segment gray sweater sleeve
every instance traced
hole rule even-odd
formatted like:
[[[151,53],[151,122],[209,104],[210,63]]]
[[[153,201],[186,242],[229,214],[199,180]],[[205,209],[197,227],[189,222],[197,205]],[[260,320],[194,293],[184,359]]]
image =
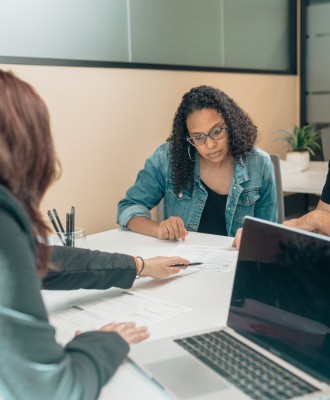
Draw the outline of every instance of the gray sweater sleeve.
[[[67,290],[83,288],[86,289],[106,289],[114,286],[122,288],[129,288],[133,285],[136,275],[136,265],[133,257],[127,255],[115,253],[109,253],[69,247],[54,246],[52,249],[52,260],[55,269],[48,272],[47,276],[43,279],[43,287],[46,289],[61,290],[65,289]]]
[[[7,204],[3,207],[3,199],[0,198],[0,325],[0,397],[9,400],[24,400],[28,399],[41,400],[49,398],[53,400],[92,400],[97,398],[102,387],[116,370],[129,351],[129,346],[118,334],[106,332],[92,332],[84,333],[76,337],[64,348],[55,341],[55,329],[49,324],[47,313],[40,292],[41,283],[36,273],[35,256],[30,234],[23,228],[28,218],[17,205]]]

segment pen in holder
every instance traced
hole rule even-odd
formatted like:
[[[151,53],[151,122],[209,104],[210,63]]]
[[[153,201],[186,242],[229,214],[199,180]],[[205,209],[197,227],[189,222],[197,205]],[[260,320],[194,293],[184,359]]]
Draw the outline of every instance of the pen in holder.
[[[56,209],[53,209],[53,213],[48,209],[48,216],[56,233],[56,235],[51,236],[49,239],[50,244],[53,245],[65,246],[74,247],[86,247],[86,239],[85,234],[83,228],[75,227],[75,207],[71,207],[71,212],[66,214],[66,229],[64,229],[60,219],[57,213]]]
[[[62,234],[63,241],[58,238],[58,236],[53,236],[54,238],[54,244],[57,245],[61,246],[65,245],[65,246],[82,248],[86,247],[86,237],[83,228],[76,227],[74,231],[67,233],[66,232]]]

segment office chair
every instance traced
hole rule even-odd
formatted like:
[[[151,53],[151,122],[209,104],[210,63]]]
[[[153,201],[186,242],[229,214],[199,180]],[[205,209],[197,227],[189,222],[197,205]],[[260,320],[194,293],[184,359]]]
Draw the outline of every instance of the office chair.
[[[283,197],[282,183],[280,165],[280,159],[278,155],[272,154],[270,155],[273,166],[275,179],[275,180],[277,196],[278,210],[278,222],[281,223],[284,221],[285,217],[284,196]]]
[[[323,157],[325,161],[329,161],[330,159],[330,127],[326,127],[328,128],[322,128],[321,131],[321,140]]]

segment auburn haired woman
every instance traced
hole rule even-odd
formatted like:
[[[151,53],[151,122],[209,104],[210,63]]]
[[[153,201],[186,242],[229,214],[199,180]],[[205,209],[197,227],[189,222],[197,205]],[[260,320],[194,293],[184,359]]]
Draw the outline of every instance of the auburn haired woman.
[[[129,344],[144,340],[149,334],[146,327],[136,327],[134,323],[110,323],[98,330],[77,335],[64,348],[56,342],[54,328],[49,324],[46,310],[40,292],[42,286],[48,289],[108,288],[114,285],[123,288],[131,287],[137,275],[163,278],[179,272],[180,268],[173,268],[172,264],[190,262],[178,257],[156,257],[148,260],[121,254],[113,254],[69,247],[53,247],[52,260],[56,268],[50,265],[50,247],[46,246],[48,230],[39,210],[40,202],[47,188],[56,176],[56,159],[50,129],[48,112],[44,103],[31,86],[9,73],[0,70],[0,371],[0,398],[8,400],[44,400],[50,398],[54,400],[96,399],[102,387],[114,373],[129,351]]]

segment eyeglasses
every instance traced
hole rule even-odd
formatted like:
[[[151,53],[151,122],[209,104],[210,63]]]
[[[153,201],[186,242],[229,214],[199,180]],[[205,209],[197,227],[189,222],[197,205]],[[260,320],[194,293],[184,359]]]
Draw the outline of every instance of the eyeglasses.
[[[224,139],[227,136],[225,135],[220,136],[223,131],[226,132],[228,128],[224,127],[218,127],[208,134],[207,135],[203,134],[201,134],[195,135],[191,137],[187,137],[187,141],[192,145],[196,147],[200,146],[205,144],[208,137],[216,141]]]

